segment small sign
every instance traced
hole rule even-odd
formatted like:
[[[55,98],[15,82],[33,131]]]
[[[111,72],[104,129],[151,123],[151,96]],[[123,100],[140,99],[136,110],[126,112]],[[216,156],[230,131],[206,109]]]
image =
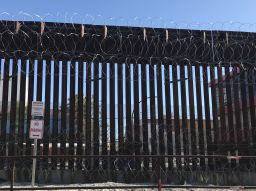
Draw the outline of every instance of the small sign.
[[[32,108],[31,115],[34,117],[43,117],[44,115],[44,106],[43,102],[39,101],[33,101],[32,104]]]
[[[42,139],[43,137],[43,131],[44,121],[42,120],[31,120],[30,125],[30,130],[29,135],[30,139]]]

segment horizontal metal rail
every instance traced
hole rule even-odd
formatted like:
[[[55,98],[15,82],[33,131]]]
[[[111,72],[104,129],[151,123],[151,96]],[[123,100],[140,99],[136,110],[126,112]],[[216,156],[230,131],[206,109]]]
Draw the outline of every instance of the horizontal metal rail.
[[[35,156],[31,155],[21,155],[19,156],[0,156],[0,159],[24,159],[43,158],[87,158],[217,158],[236,159],[256,159],[256,156],[241,156],[215,155],[39,155]]]

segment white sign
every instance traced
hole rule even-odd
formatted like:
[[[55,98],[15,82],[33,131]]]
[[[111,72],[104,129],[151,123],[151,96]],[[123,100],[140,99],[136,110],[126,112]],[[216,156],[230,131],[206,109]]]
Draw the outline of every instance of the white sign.
[[[30,125],[30,130],[29,135],[30,139],[42,139],[43,137],[43,131],[44,121],[42,120],[31,120]]]
[[[39,101],[33,101],[32,104],[32,108],[31,115],[34,117],[43,117],[44,115],[44,106],[43,102]]]

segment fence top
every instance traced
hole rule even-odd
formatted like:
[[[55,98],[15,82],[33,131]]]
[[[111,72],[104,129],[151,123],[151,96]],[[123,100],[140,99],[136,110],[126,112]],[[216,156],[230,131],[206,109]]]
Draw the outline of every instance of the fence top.
[[[253,63],[256,58],[255,33],[245,32],[219,31],[178,29],[148,28],[117,26],[89,25],[47,22],[42,24],[41,22],[17,21],[0,21],[0,56],[5,58],[8,57],[32,59],[37,59],[41,58],[45,59],[68,60],[92,60],[120,62],[127,62],[127,58],[134,63],[164,62],[168,63],[172,62],[211,63],[228,63],[232,62],[237,63]]]

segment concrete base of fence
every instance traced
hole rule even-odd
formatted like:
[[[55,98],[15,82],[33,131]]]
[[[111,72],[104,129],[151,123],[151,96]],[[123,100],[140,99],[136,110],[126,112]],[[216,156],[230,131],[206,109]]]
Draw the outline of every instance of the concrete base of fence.
[[[79,170],[75,171],[71,170],[37,170],[37,174],[36,181],[39,184],[57,184],[88,183],[116,182],[121,183],[157,183],[158,179],[158,173],[154,171],[117,171],[119,170],[109,171],[105,170],[101,169],[102,170],[89,171]],[[166,171],[162,171],[161,174],[162,183],[165,184],[182,185],[186,184],[193,185],[217,185],[221,186],[225,185],[232,186],[246,185],[251,186],[256,186],[256,172],[233,171],[231,172],[218,172],[196,171],[172,171],[168,170]],[[21,168],[16,168],[15,177],[15,182],[31,182],[31,169]],[[0,170],[0,182],[5,182],[10,180],[10,172],[6,170]]]

